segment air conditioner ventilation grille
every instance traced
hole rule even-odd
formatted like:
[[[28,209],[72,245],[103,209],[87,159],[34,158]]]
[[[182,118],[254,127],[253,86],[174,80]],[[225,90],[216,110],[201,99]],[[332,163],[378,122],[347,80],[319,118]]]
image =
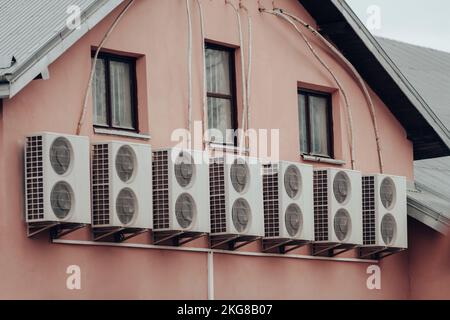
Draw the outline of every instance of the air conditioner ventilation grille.
[[[93,146],[92,163],[92,185],[93,225],[106,225],[110,224],[110,207],[109,190],[110,186],[109,175],[109,144],[97,144]]]
[[[329,236],[328,235],[328,175],[326,170],[319,170],[314,172],[313,186],[314,194],[314,218],[315,240],[318,241],[328,241]]]
[[[153,179],[153,215],[154,229],[169,229],[169,172],[168,174],[169,166],[168,162],[169,152],[166,150],[152,152],[153,154],[152,167],[153,171],[152,175]]]
[[[225,167],[223,158],[215,158],[217,159],[212,159],[209,167],[210,177],[210,201],[211,229],[211,233],[222,233],[226,232],[226,221],[225,198]]]
[[[26,200],[26,212],[28,221],[44,219],[44,203],[43,180],[43,150],[42,152],[43,145],[42,136],[33,136],[27,138],[26,147]]]
[[[397,231],[397,226],[396,221],[393,215],[389,213],[383,216],[381,223],[381,233],[383,242],[387,245],[392,245],[395,241],[395,239]]]
[[[263,165],[263,195],[264,207],[265,237],[279,237],[279,202],[278,179],[278,171],[279,169],[277,164],[270,164],[266,165]]]
[[[363,245],[376,245],[376,234],[375,211],[375,182],[373,176],[366,176],[362,178],[362,204],[363,226]]]

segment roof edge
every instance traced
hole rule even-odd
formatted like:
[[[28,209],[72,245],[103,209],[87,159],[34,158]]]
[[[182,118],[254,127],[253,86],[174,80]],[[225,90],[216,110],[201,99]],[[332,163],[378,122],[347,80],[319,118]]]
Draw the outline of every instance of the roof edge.
[[[331,0],[332,4],[336,7],[346,20],[349,25],[362,41],[369,51],[373,53],[374,56],[403,92],[408,99],[430,125],[435,131],[449,149],[450,149],[450,132],[440,120],[436,114],[432,110],[426,102],[404,75],[381,46],[363,24],[350,7],[344,0]]]
[[[407,206],[408,216],[413,218],[424,224],[443,235],[448,236],[450,233],[450,220],[439,213],[418,201],[409,197],[407,199]]]
[[[52,63],[70,48],[74,44],[101,21],[125,0],[101,0],[95,2],[82,13],[82,21],[79,28],[70,30],[67,26],[59,32],[43,46],[17,70],[14,73],[1,76],[4,78],[0,85],[0,98],[12,98],[41,73]]]

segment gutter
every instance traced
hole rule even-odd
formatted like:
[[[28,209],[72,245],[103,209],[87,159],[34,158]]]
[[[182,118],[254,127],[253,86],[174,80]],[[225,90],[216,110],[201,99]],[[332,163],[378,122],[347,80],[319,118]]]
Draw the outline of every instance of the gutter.
[[[407,196],[408,215],[413,218],[419,221],[438,232],[445,236],[449,235],[450,231],[450,220],[445,216],[429,207],[424,205],[420,202]]]
[[[15,95],[40,74],[46,71],[49,65],[52,63],[71,47],[75,43],[125,0],[101,0],[95,2],[84,11],[81,16],[81,24],[79,29],[70,30],[67,26],[45,44],[23,65],[11,74],[0,75],[0,98],[11,98]]]

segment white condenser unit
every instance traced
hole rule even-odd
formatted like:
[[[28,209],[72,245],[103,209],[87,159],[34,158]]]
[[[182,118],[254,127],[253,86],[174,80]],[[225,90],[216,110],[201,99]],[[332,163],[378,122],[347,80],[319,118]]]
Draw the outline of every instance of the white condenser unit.
[[[406,181],[406,177],[393,176],[378,174],[372,175],[363,175],[362,180],[363,225],[363,246],[370,246],[400,248],[407,249],[407,224]]]
[[[362,245],[362,212],[361,173],[357,171],[329,168],[331,169],[320,169],[314,170],[314,215],[315,237],[316,242],[349,244],[358,245]]]
[[[206,153],[201,151],[172,148],[153,151],[153,210],[154,232],[163,231],[176,231],[185,232],[210,233],[209,208],[209,178],[208,157]]]
[[[89,141],[87,137],[65,135],[54,133],[37,133],[26,137],[25,150],[25,213],[26,223],[33,223],[58,222],[65,223],[86,224],[90,223],[90,196]]]
[[[263,179],[264,213],[265,239],[286,239],[310,241],[314,240],[314,222],[313,199],[313,167],[309,165],[305,165],[292,162],[281,161],[276,163],[269,163],[263,164],[264,173]]]
[[[209,165],[210,175],[210,201],[211,235],[227,235],[264,237],[264,216],[263,201],[262,168],[261,163],[258,159],[249,157],[244,157],[232,154],[227,154],[223,156],[212,158]]]
[[[132,143],[116,142],[99,142],[92,144],[92,204],[93,208],[92,225],[95,228],[115,227],[148,229],[152,228],[152,157],[150,145]]]

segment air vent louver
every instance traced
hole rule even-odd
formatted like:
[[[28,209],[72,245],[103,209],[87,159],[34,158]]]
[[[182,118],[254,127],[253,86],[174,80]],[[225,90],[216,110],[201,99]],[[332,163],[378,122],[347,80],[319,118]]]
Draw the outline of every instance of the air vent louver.
[[[209,167],[210,191],[210,209],[211,229],[211,233],[222,233],[226,232],[226,219],[225,178],[225,166],[223,158],[216,158],[212,159]]]
[[[362,197],[363,209],[362,213],[363,217],[363,245],[376,245],[376,233],[375,210],[375,183],[374,176],[363,176],[362,179]]]
[[[328,233],[328,206],[329,202],[328,197],[328,176],[326,170],[318,170],[314,172],[313,186],[314,198],[314,218],[315,240],[318,241],[328,241],[329,236]]]
[[[168,160],[169,155],[167,150],[153,152],[153,158],[152,165],[153,171],[152,175],[153,179],[153,220],[155,229],[165,229],[169,228],[169,175],[168,171],[169,167]]]
[[[109,210],[110,209],[109,196],[110,180],[109,182],[109,148],[108,144],[97,144],[93,145],[92,160],[92,186],[93,226],[109,225],[110,221]]]
[[[26,212],[28,221],[39,220],[44,218],[44,202],[43,179],[43,141],[42,136],[32,136],[27,138],[25,150],[26,190]]]
[[[279,224],[279,199],[278,182],[279,166],[276,164],[267,164],[263,166],[264,173],[263,178],[263,191],[264,211],[264,215],[265,237],[277,237],[280,235]]]

